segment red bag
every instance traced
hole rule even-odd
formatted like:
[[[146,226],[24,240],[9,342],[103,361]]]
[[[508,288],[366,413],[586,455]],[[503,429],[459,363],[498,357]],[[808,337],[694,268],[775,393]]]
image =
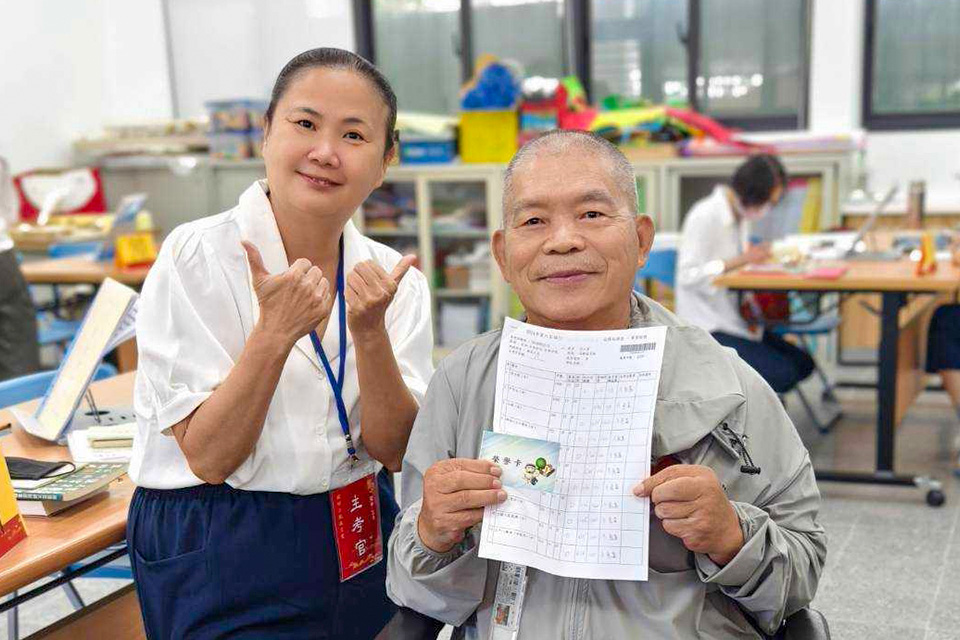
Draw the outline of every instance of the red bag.
[[[45,200],[52,191],[61,190],[64,194],[59,203],[55,213],[60,214],[87,213],[105,213],[107,209],[98,168],[80,168],[74,169],[29,171],[15,176],[13,180],[20,202],[20,219],[26,221],[35,220],[43,206]]]
[[[740,311],[743,318],[751,325],[762,325],[781,324],[789,322],[791,317],[791,312],[788,294],[783,292],[754,292],[743,296]]]

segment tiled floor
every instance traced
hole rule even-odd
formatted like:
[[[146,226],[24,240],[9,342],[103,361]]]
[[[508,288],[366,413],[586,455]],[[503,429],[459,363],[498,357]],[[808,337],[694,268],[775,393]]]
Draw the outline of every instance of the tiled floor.
[[[938,509],[926,505],[923,492],[917,489],[821,483],[823,499],[822,521],[830,536],[828,562],[813,606],[826,614],[835,640],[890,639],[943,640],[960,637],[960,484],[951,474],[954,460],[950,453],[958,423],[944,393],[925,393],[914,404],[897,433],[897,470],[904,473],[929,474],[942,481],[948,502]],[[818,467],[869,470],[874,456],[875,393],[867,391],[840,390],[840,396],[845,415],[832,435],[819,436],[797,404],[789,409]]]
[[[827,616],[834,640],[960,640],[960,482],[951,475],[953,460],[950,452],[958,422],[943,393],[926,393],[913,406],[897,435],[897,471],[932,475],[943,481],[948,503],[937,509],[925,505],[923,491],[912,489],[824,483],[822,520],[830,536],[828,561],[814,606]],[[875,393],[861,390],[838,391],[845,415],[832,434],[823,437],[814,430],[795,397],[788,397],[788,408],[818,467],[865,471],[871,467],[874,455]],[[62,589],[56,589],[21,608],[21,638],[71,611]],[[93,601],[124,584],[120,580],[76,580],[83,597]],[[6,637],[6,620],[0,615],[0,640]]]

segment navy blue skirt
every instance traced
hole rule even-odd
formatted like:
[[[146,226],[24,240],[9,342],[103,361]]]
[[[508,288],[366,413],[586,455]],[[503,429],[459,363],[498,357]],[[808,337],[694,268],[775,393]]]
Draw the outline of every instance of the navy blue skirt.
[[[960,305],[956,304],[942,306],[937,309],[931,321],[929,330],[926,369],[929,373],[935,373],[941,370],[950,369],[960,369]]]
[[[387,541],[399,509],[383,475],[379,478],[384,561],[341,585],[328,493],[300,497],[292,494],[236,490],[226,485],[208,485],[176,490],[136,489],[129,512],[127,535],[132,567],[147,636],[150,640],[228,638],[311,639],[317,638],[372,639],[396,612],[385,591]]]

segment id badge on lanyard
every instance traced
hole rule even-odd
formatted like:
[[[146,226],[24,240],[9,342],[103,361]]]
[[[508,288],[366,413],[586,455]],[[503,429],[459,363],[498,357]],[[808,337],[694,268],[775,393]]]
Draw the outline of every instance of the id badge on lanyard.
[[[380,508],[376,474],[369,474],[350,484],[330,492],[331,512],[336,543],[341,583],[346,581],[379,563],[383,557],[383,543],[380,525]]]
[[[501,562],[497,584],[494,604],[491,616],[490,635],[490,640],[517,640],[527,580],[526,576],[527,566],[511,563]]]
[[[315,330],[311,331],[309,335],[315,351],[321,362],[329,382],[336,406],[341,429],[345,439],[347,452],[350,458],[352,468],[360,462],[350,432],[348,414],[344,403],[342,391],[345,374],[346,350],[346,308],[344,292],[344,241],[342,235],[339,242],[339,252],[338,267],[336,279],[336,291],[338,307],[339,330],[338,367],[338,376],[334,375],[332,368],[323,348],[320,339]]]
[[[383,557],[383,543],[380,525],[379,495],[375,473],[371,473],[350,484],[330,492],[331,512],[338,557],[341,582],[346,581],[380,562]],[[310,333],[311,342],[324,368],[336,406],[338,417],[352,468],[360,462],[350,431],[350,426],[342,392],[345,374],[346,348],[346,310],[344,292],[344,241],[341,235],[336,285],[339,324],[338,377],[334,373],[315,330]]]

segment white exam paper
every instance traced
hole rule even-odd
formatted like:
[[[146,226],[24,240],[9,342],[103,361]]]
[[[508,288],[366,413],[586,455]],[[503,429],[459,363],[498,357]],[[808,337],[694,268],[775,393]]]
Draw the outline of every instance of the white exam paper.
[[[632,487],[649,476],[653,420],[667,327],[663,326],[615,331],[560,331],[530,325],[507,318],[501,335],[493,431],[559,442],[561,446],[556,487],[552,494],[522,489],[509,489],[506,503],[485,509],[479,551],[481,557],[525,565],[565,577],[620,580],[646,580],[648,575],[649,499],[634,497]]]

